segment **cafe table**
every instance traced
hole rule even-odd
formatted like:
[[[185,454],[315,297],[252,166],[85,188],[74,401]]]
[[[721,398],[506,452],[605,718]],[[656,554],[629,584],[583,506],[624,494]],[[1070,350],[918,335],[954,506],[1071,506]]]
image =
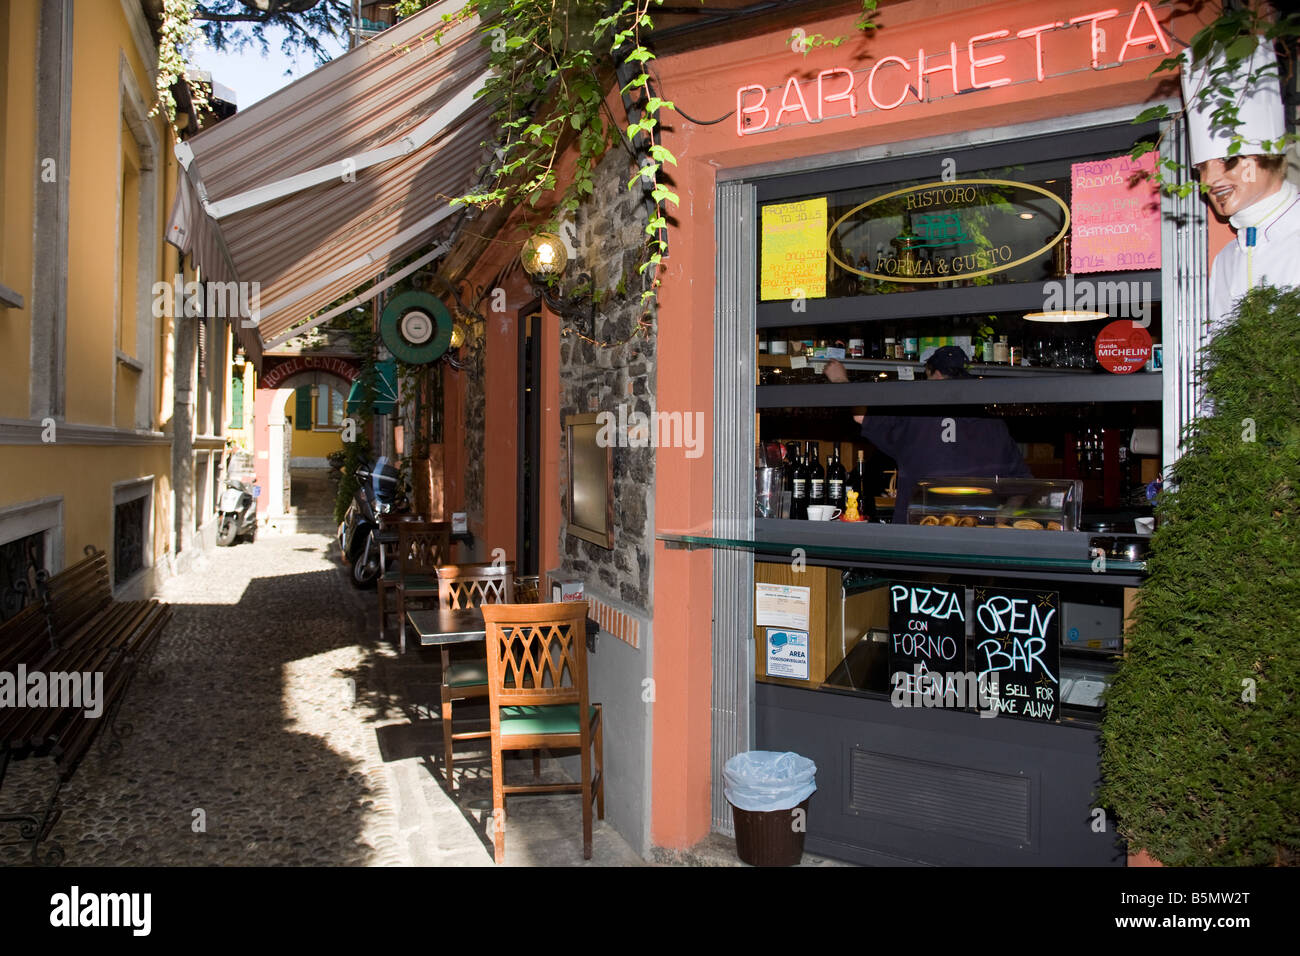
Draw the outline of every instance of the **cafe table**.
[[[422,646],[445,646],[483,642],[486,636],[486,626],[481,610],[477,608],[456,609],[438,608],[425,610],[412,610],[407,612],[407,620],[417,635]],[[588,616],[586,620],[587,651],[594,653],[599,624]]]

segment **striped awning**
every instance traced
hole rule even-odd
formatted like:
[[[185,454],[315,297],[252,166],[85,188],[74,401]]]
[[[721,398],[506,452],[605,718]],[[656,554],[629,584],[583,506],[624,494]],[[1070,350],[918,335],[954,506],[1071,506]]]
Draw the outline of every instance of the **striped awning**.
[[[381,275],[389,266],[432,244],[435,226],[455,213],[448,201],[468,191],[486,158],[481,144],[492,136],[491,104],[474,96],[486,80],[489,54],[474,18],[444,23],[443,14],[457,14],[464,0],[446,0],[420,12],[245,110],[177,146],[177,154],[185,171],[167,232],[168,241],[192,257],[205,281],[258,283],[259,314],[250,351],[259,362],[261,349],[279,344],[316,312]]]

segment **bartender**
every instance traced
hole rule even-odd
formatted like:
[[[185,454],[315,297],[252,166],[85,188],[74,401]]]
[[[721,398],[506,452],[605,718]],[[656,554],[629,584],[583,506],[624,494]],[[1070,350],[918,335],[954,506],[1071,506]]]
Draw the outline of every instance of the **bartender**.
[[[853,419],[862,425],[862,435],[897,462],[897,495],[893,521],[905,525],[912,492],[917,482],[932,477],[1033,477],[1002,419],[942,416],[855,415]],[[930,381],[970,378],[966,353],[958,346],[946,346],[935,350],[925,364],[926,378]],[[828,361],[824,374],[833,383],[843,383],[849,380],[842,362]]]
[[[1213,337],[1229,324],[1233,310],[1244,293],[1262,285],[1288,286],[1300,284],[1300,198],[1294,185],[1287,181],[1282,143],[1286,129],[1276,61],[1271,42],[1261,38],[1254,52],[1231,81],[1215,78],[1215,84],[1227,83],[1239,91],[1238,126],[1234,129],[1213,123],[1214,102],[1202,102],[1198,94],[1216,63],[1183,73],[1183,92],[1187,111],[1191,161],[1212,208],[1221,219],[1227,219],[1235,232],[1235,239],[1217,255],[1211,267],[1209,333]],[[1228,155],[1236,133],[1246,142],[1238,155]]]

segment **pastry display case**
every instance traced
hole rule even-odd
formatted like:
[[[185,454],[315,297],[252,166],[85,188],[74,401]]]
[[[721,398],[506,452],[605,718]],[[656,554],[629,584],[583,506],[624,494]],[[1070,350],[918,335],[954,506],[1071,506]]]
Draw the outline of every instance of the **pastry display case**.
[[[993,478],[983,477],[944,477],[926,479],[917,483],[908,510],[908,524],[921,526],[988,527],[1030,530],[1074,531],[1079,527],[1083,485],[1078,479]]]

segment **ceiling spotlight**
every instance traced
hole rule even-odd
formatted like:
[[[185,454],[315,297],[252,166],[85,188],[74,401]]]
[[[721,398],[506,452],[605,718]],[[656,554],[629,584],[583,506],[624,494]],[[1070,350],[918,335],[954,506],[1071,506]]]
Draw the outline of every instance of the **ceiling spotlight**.
[[[1074,310],[1057,310],[1026,313],[1023,317],[1026,321],[1064,323],[1093,321],[1108,318],[1109,314],[1102,311]]]

